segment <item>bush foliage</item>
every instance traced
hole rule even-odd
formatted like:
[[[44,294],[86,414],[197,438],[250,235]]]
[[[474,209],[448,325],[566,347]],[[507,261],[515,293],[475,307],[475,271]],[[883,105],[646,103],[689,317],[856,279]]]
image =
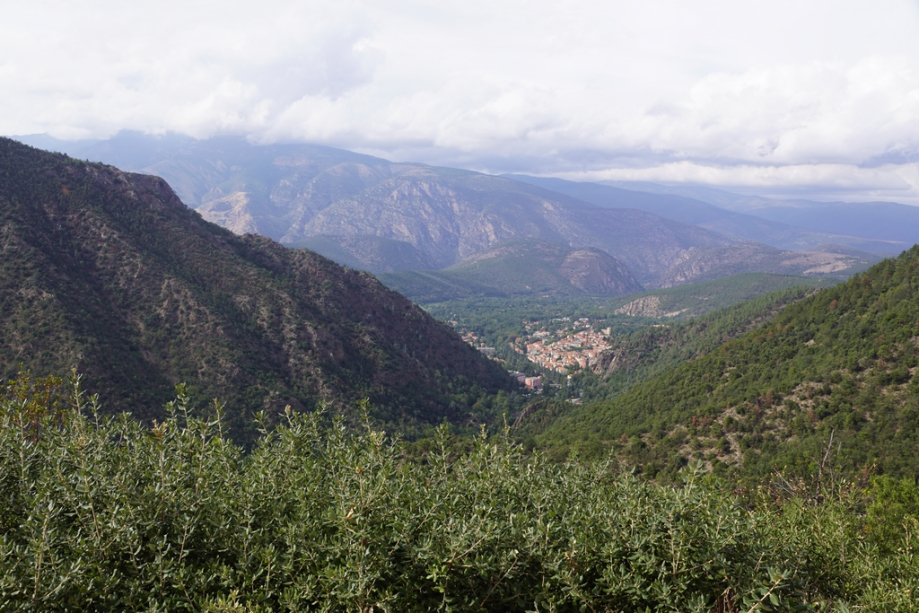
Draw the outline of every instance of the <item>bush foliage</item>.
[[[0,406],[0,478],[5,504],[0,519],[0,610],[7,611],[285,611],[738,611],[843,610],[858,604],[871,610],[913,610],[912,593],[919,585],[914,546],[916,485],[878,488],[903,502],[886,518],[877,499],[869,517],[856,512],[860,499],[845,487],[820,502],[815,497],[787,496],[779,504],[769,496],[739,497],[693,467],[680,487],[662,487],[616,470],[610,463],[553,465],[514,446],[480,437],[469,454],[451,458],[443,430],[439,450],[418,461],[406,461],[398,443],[370,426],[352,434],[340,423],[325,428],[318,414],[288,414],[285,425],[263,432],[258,444],[248,455],[223,435],[219,404],[212,420],[189,417],[182,387],[164,422],[147,429],[128,416],[102,417],[76,386],[61,400],[52,389],[56,381],[19,377]]]

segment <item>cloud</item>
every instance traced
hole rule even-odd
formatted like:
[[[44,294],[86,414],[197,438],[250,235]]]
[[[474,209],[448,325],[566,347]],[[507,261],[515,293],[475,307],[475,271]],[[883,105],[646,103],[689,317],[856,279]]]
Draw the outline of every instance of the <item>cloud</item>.
[[[199,136],[230,132],[249,133],[261,131],[293,102],[305,96],[337,97],[371,81],[380,55],[364,41],[369,29],[355,4],[265,2],[255,5],[208,2],[176,2],[172,0],[149,6],[131,3],[88,2],[77,5],[52,2],[36,3],[11,2],[4,12],[15,17],[0,24],[0,55],[11,58],[0,70],[0,85],[8,95],[0,128],[4,133],[47,132],[57,135],[106,136],[125,128],[155,131],[176,130]]]
[[[768,187],[786,181],[823,190],[845,186],[855,194],[890,193],[919,201],[913,170],[919,143],[919,6],[906,0],[869,5],[858,0],[824,0],[739,3],[725,0],[625,2],[523,0],[450,2],[435,0],[266,1],[259,3],[166,0],[156,3],[6,1],[0,29],[0,134],[47,132],[64,137],[103,137],[123,129],[182,132],[191,135],[242,134],[259,141],[311,141],[373,153],[394,159],[458,165],[494,172],[637,174]]]

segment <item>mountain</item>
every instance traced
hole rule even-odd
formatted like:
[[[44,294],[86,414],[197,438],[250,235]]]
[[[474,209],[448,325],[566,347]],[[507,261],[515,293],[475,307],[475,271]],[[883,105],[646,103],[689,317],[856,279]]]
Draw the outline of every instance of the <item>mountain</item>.
[[[509,385],[502,369],[465,344],[453,331],[398,294],[388,290],[369,274],[346,269],[310,251],[288,249],[262,236],[235,234],[203,219],[178,199],[164,180],[40,151],[4,138],[0,142],[0,284],[0,352],[3,378],[10,378],[21,364],[37,373],[65,373],[72,367],[85,374],[91,390],[101,392],[109,411],[129,410],[141,418],[158,417],[176,382],[186,381],[195,399],[220,398],[237,421],[257,410],[311,409],[326,401],[340,411],[366,396],[376,408],[376,416],[388,422],[466,421],[475,394]]]
[[[919,429],[919,245],[892,259],[886,260],[845,282],[790,305],[757,329],[642,384],[611,401],[589,405],[562,414],[535,439],[561,456],[566,449],[577,448],[604,455],[611,452],[627,463],[638,463],[649,472],[675,473],[683,463],[694,458],[704,460],[720,472],[763,477],[775,467],[806,474],[830,459],[838,471],[873,470],[894,476],[916,477],[914,458]]]
[[[638,282],[646,287],[667,286],[723,274],[779,267],[769,272],[788,272],[769,246],[739,241],[715,232],[630,208],[602,208],[575,198],[515,181],[468,171],[394,162],[341,150],[310,145],[254,145],[242,139],[224,137],[201,141],[173,135],[159,137],[122,133],[106,141],[61,145],[75,155],[112,162],[125,161],[129,169],[156,174],[166,179],[184,201],[207,219],[239,233],[256,232],[290,245],[309,245],[350,265],[378,272],[412,269],[442,269],[511,240],[528,238],[564,243],[577,249],[590,247],[604,251],[623,263]],[[823,252],[811,257],[824,260],[823,267],[834,267],[839,258]],[[753,258],[753,268],[743,268],[747,258]]]
[[[759,206],[749,211],[756,216],[771,220],[782,220],[800,227],[838,233],[858,234],[865,237],[883,240],[895,240],[912,244],[919,242],[919,207],[887,202],[817,202],[805,200],[792,200],[767,206]]]
[[[509,242],[475,255],[451,267],[438,271],[407,271],[377,275],[384,284],[418,302],[427,303],[479,296],[508,297],[518,295],[565,296],[614,296],[640,291],[641,287],[621,262],[604,252],[593,248],[575,249],[564,244],[526,239]]]
[[[809,251],[785,251],[768,247],[757,243],[739,243],[729,248],[715,248],[692,250],[683,261],[675,265],[656,280],[656,287],[672,287],[689,283],[717,279],[747,272],[760,272],[777,274],[832,277],[843,279],[856,272],[863,271],[882,258],[878,256],[837,245],[824,245]]]
[[[575,247],[596,247],[622,260],[637,277],[650,278],[682,260],[689,249],[729,245],[733,241],[717,234],[633,210],[608,211],[578,200],[513,181],[462,170],[398,163],[333,148],[310,145],[253,145],[242,139],[223,137],[200,141],[171,134],[160,138],[125,131],[109,140],[78,143],[57,142],[69,154],[118,164],[123,161],[126,168],[164,177],[185,203],[206,218],[237,233],[254,232],[294,246],[319,237],[319,244],[348,254],[372,271],[384,272],[407,268],[441,269],[509,240],[529,238],[564,242]],[[393,242],[407,246],[394,259],[379,256],[384,251],[395,252]]]
[[[543,178],[524,175],[502,175],[509,178],[564,194],[602,207],[639,209],[666,218],[701,227],[738,239],[760,242],[779,249],[800,251],[813,249],[830,244],[845,246],[874,254],[889,255],[898,253],[919,240],[919,233],[901,235],[914,237],[911,241],[882,239],[890,234],[891,225],[904,221],[894,214],[875,220],[863,230],[858,224],[824,223],[819,213],[815,216],[820,222],[802,216],[784,215],[788,206],[768,210],[756,208],[740,212],[719,206],[704,199],[684,196],[677,191],[656,193],[589,182],[575,182],[554,178]],[[823,209],[822,214],[836,217],[835,203],[832,210]],[[827,228],[834,228],[841,233],[834,233]],[[898,214],[909,213],[896,208]],[[622,183],[627,187],[632,184]]]
[[[418,249],[408,242],[382,237],[364,235],[358,236],[339,235],[339,236],[318,235],[285,245],[291,248],[305,248],[322,254],[340,264],[377,273],[405,270],[420,270],[428,268],[431,264],[430,259]]]
[[[877,253],[895,253],[919,242],[919,207],[890,202],[820,202],[802,199],[781,200],[759,196],[742,195],[719,189],[699,186],[670,186],[644,182],[603,182],[617,187],[661,194],[668,194],[695,199],[729,210],[743,213],[767,220],[787,224],[817,232],[863,238],[877,244],[871,248],[871,243],[855,244],[838,240],[829,241]]]

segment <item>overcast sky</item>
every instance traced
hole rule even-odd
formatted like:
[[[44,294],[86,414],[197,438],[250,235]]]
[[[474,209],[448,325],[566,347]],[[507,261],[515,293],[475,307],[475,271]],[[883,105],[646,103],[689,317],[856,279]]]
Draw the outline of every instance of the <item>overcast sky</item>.
[[[122,129],[179,132],[202,138],[218,134],[241,134],[261,142],[318,142],[386,157],[497,172],[515,171],[575,178],[709,183],[763,192],[860,199],[882,199],[919,204],[919,0],[738,1],[390,0],[171,2],[0,0],[0,135],[45,133],[64,138],[107,137]]]

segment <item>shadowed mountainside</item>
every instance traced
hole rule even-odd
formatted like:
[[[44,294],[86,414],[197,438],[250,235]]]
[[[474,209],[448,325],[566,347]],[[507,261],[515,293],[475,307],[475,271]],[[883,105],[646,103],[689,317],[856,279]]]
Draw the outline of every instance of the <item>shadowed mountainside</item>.
[[[343,411],[354,401],[368,396],[385,422],[467,420],[468,408],[461,396],[473,389],[494,391],[507,384],[505,372],[462,342],[454,332],[368,274],[344,268],[307,250],[290,250],[260,235],[239,236],[208,222],[182,204],[162,178],[124,173],[113,167],[85,163],[2,139],[0,145],[0,244],[3,275],[0,308],[0,351],[5,379],[14,374],[19,362],[38,373],[62,373],[74,367],[85,374],[92,390],[102,392],[110,410],[130,410],[140,417],[156,417],[176,382],[187,381],[194,399],[221,398],[236,418],[262,408],[276,413],[288,403],[297,409],[313,409],[322,400]]]

